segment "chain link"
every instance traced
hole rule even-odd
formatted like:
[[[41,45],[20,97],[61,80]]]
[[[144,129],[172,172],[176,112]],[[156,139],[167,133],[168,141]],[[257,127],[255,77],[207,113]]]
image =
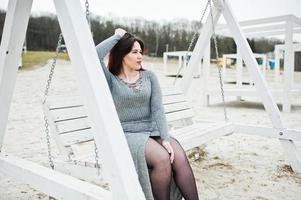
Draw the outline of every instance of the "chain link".
[[[194,44],[198,34],[198,32],[195,32],[191,40],[185,55],[184,58],[184,65],[181,66],[180,67],[177,72],[176,77],[175,77],[173,85],[175,85],[177,78],[178,80],[179,75],[183,68],[183,66],[186,66],[188,63],[188,54],[191,50],[193,46],[193,44]],[[204,17],[209,5],[209,1],[211,0],[208,0],[204,10],[201,17],[200,22],[201,26],[203,26],[202,23]]]
[[[90,19],[89,3],[89,2],[90,1],[86,0],[85,5],[86,10],[85,11],[87,21],[89,25],[90,26],[91,26]]]
[[[218,71],[220,87],[222,100],[224,113],[224,117],[225,121],[228,121],[227,111],[226,108],[225,99],[224,90],[224,86],[222,76],[222,71],[221,73],[222,67],[219,61],[219,54],[218,49],[216,36],[214,23],[213,18],[211,0],[209,0],[210,12],[212,25],[212,29],[213,33],[212,35],[214,43],[216,58],[217,65],[218,67]]]
[[[100,166],[99,162],[98,149],[96,145],[96,143],[94,139],[94,144],[95,158],[95,166],[97,169],[97,174],[99,177],[100,173]]]
[[[52,63],[50,71],[44,93],[44,98],[42,104],[44,105],[46,101],[49,91],[51,84],[52,79],[53,77],[54,71],[56,64],[57,59],[59,54],[59,52],[63,37],[62,34],[60,34],[56,49],[56,52],[52,60]],[[52,157],[51,146],[50,139],[49,126],[48,121],[46,116],[44,114],[44,121],[46,138],[48,151],[48,158],[49,164],[52,169],[54,169],[54,163]]]
[[[54,163],[52,158],[51,147],[50,141],[49,126],[48,121],[46,117],[47,116],[44,116],[45,126],[45,130],[47,143],[48,153],[48,158],[49,164],[52,169],[54,169]]]
[[[44,98],[42,103],[45,104],[47,98],[47,94],[48,95],[51,84],[52,78],[53,78],[54,70],[56,66],[57,59],[59,54],[61,44],[62,44],[63,37],[62,33],[60,33],[59,38],[56,49],[56,52],[52,59],[52,62],[50,72],[48,76],[48,78],[44,93]]]

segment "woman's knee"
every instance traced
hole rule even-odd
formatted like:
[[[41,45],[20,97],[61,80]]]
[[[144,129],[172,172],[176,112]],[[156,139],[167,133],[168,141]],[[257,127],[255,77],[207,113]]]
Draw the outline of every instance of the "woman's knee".
[[[183,164],[187,163],[188,161],[187,157],[184,150],[180,144],[176,139],[172,138],[171,139],[171,144],[173,148],[175,154],[175,158],[174,163],[182,165]]]
[[[162,170],[171,170],[171,165],[170,156],[167,152],[166,150],[166,153],[163,153],[158,156],[156,160],[155,165],[154,167],[159,168]]]
[[[162,146],[156,141],[150,138],[147,144],[146,149],[146,160],[149,167],[154,169],[155,168],[159,168],[165,170],[170,170],[171,168],[170,156],[163,146]]]

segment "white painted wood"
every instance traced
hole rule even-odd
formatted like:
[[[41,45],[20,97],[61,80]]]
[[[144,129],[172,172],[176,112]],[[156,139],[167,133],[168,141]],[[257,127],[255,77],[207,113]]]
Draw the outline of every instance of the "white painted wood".
[[[274,81],[276,82],[280,82],[280,53],[281,53],[279,49],[279,45],[278,48],[276,44],[275,46],[274,54],[275,56],[275,60],[274,75]]]
[[[64,145],[65,146],[69,146],[74,144],[78,144],[79,143],[92,141],[94,139],[93,134],[92,128],[88,129],[86,129],[70,132],[62,134],[60,134],[60,139]]]
[[[202,57],[204,56],[204,53],[212,34],[212,24],[216,25],[217,22],[220,16],[222,11],[220,7],[214,7],[212,13],[213,18],[213,22],[212,23],[211,17],[208,17],[206,21],[204,26],[200,29],[200,36],[202,37],[199,37],[195,46],[189,62],[188,65],[184,71],[184,76],[180,86],[182,91],[186,94],[188,93],[189,87],[192,80],[193,74],[198,66]]]
[[[94,184],[103,185],[107,182],[104,181],[106,180],[103,176],[102,170],[100,167],[100,171],[99,175],[98,172],[97,168],[94,167],[95,163],[95,161],[90,163],[84,162],[83,165],[80,161],[75,164],[74,162],[70,162],[66,161],[62,162],[56,162],[54,163],[55,167],[55,171],[58,171],[71,176],[79,179],[82,180],[90,182]]]
[[[272,127],[267,127],[251,125],[241,124],[233,123],[235,133],[247,134],[252,135],[256,135],[265,137],[283,139],[297,141],[301,141],[301,131],[296,130],[292,130],[288,129],[285,133],[279,131],[279,130],[271,128]]]
[[[294,23],[295,25],[293,29],[294,34],[295,33],[300,33],[301,31],[301,27],[300,23],[301,19],[293,15],[288,15],[284,16],[272,17],[269,18],[257,19],[240,22],[239,23],[239,24],[242,28],[242,30],[245,34],[246,37],[260,37],[269,36],[280,35],[284,35],[286,31],[285,30],[286,26],[285,23],[286,21],[290,21]],[[227,30],[227,25],[223,24],[224,25],[218,25],[216,31],[217,29],[217,33],[222,35],[231,37],[231,35],[228,29]]]
[[[184,68],[186,67],[186,63],[185,59],[186,55],[189,56],[193,53],[192,52],[182,51],[175,51],[171,52],[164,52],[163,55],[163,66],[164,74],[167,76],[171,75],[175,75],[179,72],[183,65],[183,69]],[[168,58],[171,57],[177,57],[178,61],[178,67],[176,70],[172,70],[173,72],[177,72],[175,73],[171,73],[169,69],[168,71]]]
[[[164,74],[167,74],[167,55],[165,51],[163,54],[163,66]]]
[[[256,60],[252,56],[252,52],[241,30],[240,29],[227,0],[224,0],[224,11],[223,13],[226,21],[229,26],[239,50],[248,68],[249,73],[251,74],[255,83],[256,88],[260,95],[263,102],[264,106],[267,111],[275,129],[279,129],[280,131],[285,133],[285,127],[280,114],[279,110],[272,97],[264,80],[258,70],[258,66]],[[280,139],[282,145],[286,156],[290,164],[294,171],[301,172],[301,159],[297,151],[293,141],[286,140]]]
[[[237,52],[236,67],[236,84],[237,88],[241,88],[242,87],[242,83],[243,69],[243,61],[239,52],[238,50]],[[237,100],[241,100],[241,96],[237,96],[237,98],[236,96]],[[224,76],[223,78],[225,78]]]
[[[95,128],[94,137],[98,148],[103,150],[104,167],[105,173],[110,173],[109,182],[113,197],[113,199],[145,199],[144,195],[140,186],[133,162],[118,118],[110,92],[100,65],[90,31],[79,1],[69,0],[53,0],[56,8],[59,21],[66,44],[68,48],[68,52],[72,63],[75,68],[75,72],[84,100],[85,105],[87,105],[88,114],[93,128]]]
[[[228,88],[228,87],[224,89],[225,95],[226,96],[236,96],[255,97],[259,96],[259,94],[257,90],[252,86],[243,86],[241,89],[237,88]],[[269,91],[273,94],[273,97],[283,97],[283,90],[281,89],[275,89]],[[291,96],[295,98],[300,98],[301,92],[301,91],[297,89],[295,90],[291,90]],[[214,96],[216,96],[220,94],[220,89],[215,89],[217,90],[211,90],[207,92],[207,95]]]
[[[168,121],[170,122],[179,120],[187,118],[191,118],[193,115],[194,114],[192,110],[190,109],[188,110],[180,111],[176,112],[168,113],[166,115],[167,122]]]
[[[208,90],[209,87],[208,86],[210,79],[209,81],[210,73],[210,49],[211,47],[210,42],[208,42],[205,53],[204,54],[203,60],[202,73],[201,81],[202,91],[202,103],[204,106],[208,106],[209,104],[209,99],[207,99],[206,94]]]
[[[165,114],[166,113],[175,112],[183,110],[189,109],[192,107],[190,106],[189,106],[187,102],[178,102],[180,103],[168,104],[164,105]]]
[[[286,26],[285,43],[285,47],[284,66],[285,64],[284,71],[284,89],[283,108],[283,112],[290,112],[291,110],[291,98],[290,91],[292,87],[293,82],[294,64],[293,60],[294,62],[293,56],[294,58],[293,45],[293,25],[291,21],[287,21]]]
[[[224,123],[226,124],[214,124],[207,128],[202,130],[198,129],[194,129],[193,132],[188,132],[188,134],[184,136],[185,135],[178,134],[174,132],[171,132],[172,135],[181,142],[181,144],[185,150],[191,149],[191,148],[195,147],[200,146],[209,142],[210,141],[220,137],[232,134],[234,130],[233,126],[230,124]]]
[[[53,133],[52,136],[55,141],[61,155],[62,154],[65,158],[69,158],[72,153],[72,149],[70,147],[66,147],[60,138],[59,134],[57,132],[55,121],[52,115],[51,110],[48,106],[48,104],[44,104],[43,106],[44,116],[46,117],[49,127],[51,133]]]
[[[15,85],[19,62],[19,57],[20,59],[24,39],[29,18],[32,4],[32,0],[10,0],[8,6],[2,36],[0,51],[0,111],[0,153],[2,146],[7,123],[9,110]]]
[[[14,157],[11,155],[4,154],[4,151],[0,155],[0,172],[8,176],[25,183],[36,189],[52,196],[58,199],[75,200],[105,200],[112,199],[112,196],[110,192],[102,188],[86,182],[81,181],[75,178],[61,173],[25,160]]]
[[[184,102],[185,100],[185,98],[183,94],[178,95],[168,96],[163,97],[162,101],[164,105],[165,104],[169,104],[179,102]]]

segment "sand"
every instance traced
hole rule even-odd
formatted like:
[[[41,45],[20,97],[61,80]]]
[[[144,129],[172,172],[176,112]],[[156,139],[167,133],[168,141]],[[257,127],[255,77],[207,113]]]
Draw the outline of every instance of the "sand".
[[[274,139],[239,134],[235,134],[230,136],[219,138],[209,142],[203,150],[205,154],[204,158],[198,161],[190,160],[196,179],[201,199],[208,200],[218,199],[245,200],[296,200],[301,199],[301,176],[292,172],[286,160],[281,146],[278,140]],[[37,66],[31,70],[19,70],[13,100],[11,105],[8,124],[4,142],[3,151],[32,161],[48,167],[46,142],[45,138],[42,107],[41,103],[50,67],[49,63],[45,65]],[[258,98],[244,98],[244,101],[235,101],[235,98],[226,98],[227,112],[232,122],[272,126],[268,116]],[[196,117],[208,120],[223,120],[223,107],[219,97],[212,97],[210,106],[204,108],[201,95],[200,79],[194,79],[192,85],[189,98],[195,111]],[[29,199],[48,199],[47,195],[13,179],[4,175],[0,174],[0,200]],[[70,62],[59,60],[54,77],[50,95],[71,95],[79,93]],[[301,97],[293,100],[292,113],[281,113],[285,124],[291,129],[301,129]],[[163,75],[161,59],[146,58],[145,66],[155,71],[159,78],[162,86],[170,85],[174,79]],[[211,87],[218,87],[217,76],[213,75]],[[295,73],[296,83],[301,84],[301,73]],[[301,154],[301,142],[295,142],[298,149]],[[57,154],[55,145],[52,141],[53,154]],[[212,75],[216,70],[213,66]]]

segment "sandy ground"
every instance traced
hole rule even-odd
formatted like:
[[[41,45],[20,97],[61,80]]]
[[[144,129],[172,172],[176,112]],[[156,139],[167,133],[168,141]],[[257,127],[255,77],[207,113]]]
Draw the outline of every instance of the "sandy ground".
[[[249,135],[235,134],[230,136],[216,139],[208,143],[204,149],[205,153],[204,159],[197,161],[190,160],[195,174],[201,199],[211,200],[215,199],[248,200],[297,200],[301,199],[301,175],[295,174],[290,171],[281,146],[278,140]],[[9,120],[3,148],[5,152],[36,162],[47,167],[47,150],[43,122],[43,115],[41,103],[50,67],[50,64],[43,66],[38,66],[32,70],[19,70],[16,86],[10,111]],[[237,101],[229,97],[226,104],[229,117],[232,122],[272,126],[268,116],[259,100],[255,98],[243,98],[245,101]],[[189,95],[197,117],[209,120],[223,120],[223,108],[219,96],[211,98],[211,103],[209,107],[202,106],[200,79],[194,79]],[[46,195],[9,177],[0,174],[0,200],[23,199],[49,199]],[[50,95],[71,95],[79,92],[70,63],[65,61],[59,61],[54,77]],[[283,120],[289,128],[301,130],[301,97],[293,99],[292,113],[282,113]],[[170,85],[174,79],[163,75],[161,59],[155,59],[147,58],[145,64],[146,68],[150,68],[156,72],[163,86]],[[218,87],[216,70],[213,66],[212,74],[211,87]],[[295,73],[296,83],[301,84],[301,73]],[[301,154],[301,142],[295,142],[298,149]],[[56,154],[55,144],[52,142],[53,153]]]

